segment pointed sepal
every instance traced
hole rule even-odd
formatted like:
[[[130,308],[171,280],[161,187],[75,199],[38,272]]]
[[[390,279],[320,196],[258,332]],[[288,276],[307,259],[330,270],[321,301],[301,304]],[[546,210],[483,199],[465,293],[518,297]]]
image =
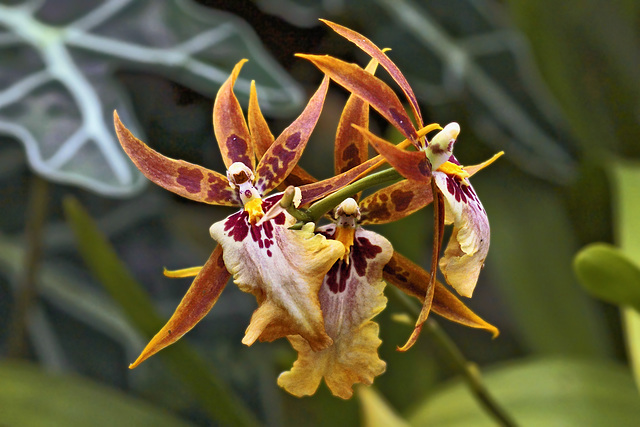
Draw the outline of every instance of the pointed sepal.
[[[355,64],[345,62],[327,55],[309,55],[297,54],[301,57],[310,61],[333,80],[367,102],[393,125],[408,139],[417,145],[417,135],[416,130],[395,92],[384,82]]]
[[[429,281],[430,273],[425,270],[395,251],[390,261],[384,268],[384,279],[407,294],[423,301],[426,293],[426,286]],[[449,320],[472,328],[483,329],[489,332],[495,337],[499,334],[498,329],[484,320],[472,311],[440,282],[436,281],[431,311]]]
[[[214,171],[185,161],[171,159],[157,152],[138,139],[123,125],[118,116],[114,110],[114,123],[117,136],[124,150],[138,168],[149,180],[171,192],[192,200],[216,205],[233,206],[241,206],[240,201],[235,191],[230,188],[226,177]]]
[[[234,68],[230,76],[223,84],[220,88],[215,99],[213,111],[213,125],[215,134],[225,166],[229,168],[232,163],[239,162],[243,163],[252,170],[255,170],[255,157],[250,134],[244,116],[241,106],[233,91],[233,87],[243,65],[248,60],[241,60]]]
[[[153,338],[145,348],[135,362],[130,365],[131,370],[144,361],[164,348],[174,343],[195,326],[211,309],[215,304],[226,285],[230,276],[224,264],[222,256],[222,247],[217,245],[207,262],[199,271],[188,291],[167,323]]]
[[[361,218],[359,223],[363,225],[370,224],[383,224],[399,220],[421,209],[429,204],[433,201],[433,196],[431,186],[427,183],[420,181],[408,180],[404,180],[382,189],[367,197],[360,202],[360,206]]]
[[[256,170],[256,188],[264,195],[281,184],[295,167],[305,147],[321,113],[330,80],[326,77],[301,114],[272,144],[261,159]]]

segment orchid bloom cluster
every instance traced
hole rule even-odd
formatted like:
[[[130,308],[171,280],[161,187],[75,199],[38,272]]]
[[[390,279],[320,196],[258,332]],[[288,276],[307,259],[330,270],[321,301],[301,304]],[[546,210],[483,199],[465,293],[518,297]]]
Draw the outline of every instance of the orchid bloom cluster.
[[[170,320],[150,342],[131,368],[173,343],[195,326],[211,310],[231,276],[240,289],[255,296],[258,306],[249,321],[243,344],[287,338],[299,356],[292,369],[279,375],[278,384],[294,396],[313,395],[323,379],[334,395],[347,399],[352,396],[354,383],[372,384],[374,378],[384,372],[387,364],[378,357],[379,327],[372,319],[387,305],[384,290],[387,281],[422,302],[423,308],[410,339],[399,350],[407,350],[416,340],[430,311],[454,322],[498,334],[498,330],[475,314],[435,277],[438,264],[448,284],[464,297],[471,296],[489,248],[489,225],[485,211],[468,178],[494,160],[500,154],[480,165],[464,168],[451,153],[461,128],[454,122],[442,128],[437,123],[424,127],[415,95],[400,71],[383,51],[361,35],[339,25],[327,22],[332,29],[372,56],[366,69],[328,56],[301,55],[325,73],[325,78],[298,118],[275,139],[260,110],[256,90],[252,83],[246,120],[233,88],[244,61],[239,62],[217,94],[213,110],[213,128],[227,170],[225,175],[188,162],[167,158],[133,136],[115,114],[115,127],[122,146],[134,163],[151,181],[185,198],[215,205],[231,206],[240,209],[210,227],[210,235],[218,244],[204,266],[165,272],[168,277],[196,277]],[[296,165],[318,120],[330,81],[336,82],[351,92],[340,119],[335,140],[335,176],[319,181]],[[435,210],[435,237],[431,274],[394,251],[391,243],[384,237],[362,227],[368,224],[381,224],[399,220],[433,202]],[[376,110],[407,138],[397,146],[368,131],[370,107]],[[384,67],[405,94],[416,122],[415,127],[394,91],[374,75],[377,65]],[[453,224],[453,233],[441,259],[440,257],[444,224]],[[391,184],[362,199],[361,191],[380,184]],[[372,145],[381,155],[368,159],[368,144]],[[323,217],[332,219],[328,225],[318,224]],[[373,172],[387,162],[393,167]],[[429,142],[425,135],[439,129]],[[411,143],[417,150],[404,150]]]

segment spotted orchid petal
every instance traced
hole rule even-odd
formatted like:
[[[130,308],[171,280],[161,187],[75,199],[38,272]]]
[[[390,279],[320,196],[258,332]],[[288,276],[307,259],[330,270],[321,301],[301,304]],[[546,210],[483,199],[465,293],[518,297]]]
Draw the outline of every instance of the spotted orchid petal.
[[[258,99],[254,81],[251,86],[249,106],[248,107],[248,124],[255,152],[258,158],[262,158],[275,140],[262,113],[258,103]],[[282,190],[290,185],[297,187],[306,184],[316,182],[317,180],[297,164],[296,165],[280,186]]]
[[[336,134],[334,150],[334,170],[336,174],[345,172],[365,162],[368,158],[368,144],[366,138],[352,126],[356,125],[363,128],[368,128],[369,122],[369,104],[361,98],[354,94],[350,94],[341,115]],[[373,75],[378,65],[378,61],[373,58],[364,70]]]
[[[218,244],[205,265],[199,271],[188,291],[167,323],[152,339],[135,362],[130,365],[130,370],[136,367],[142,362],[164,348],[174,343],[195,326],[210,310],[216,302],[227,283],[230,276],[223,261],[222,254],[222,247]]]
[[[374,377],[385,372],[386,364],[378,358],[377,350],[381,342],[378,336],[379,327],[371,319],[386,307],[386,299],[383,294],[385,284],[382,278],[382,269],[389,260],[393,251],[391,245],[383,236],[357,227],[348,261],[342,260],[337,261],[324,279],[319,295],[327,333],[333,340],[333,344],[322,351],[314,351],[305,340],[295,336],[287,337],[299,355],[291,370],[281,374],[278,379],[278,384],[290,393],[297,396],[314,394],[320,382],[323,378],[333,394],[344,399],[350,398],[353,392],[352,387],[355,383],[372,384]],[[335,237],[336,225],[321,227],[318,231],[330,237]]]
[[[357,130],[363,134],[369,141],[374,148],[403,176],[408,179],[428,183],[431,177],[431,167],[424,153],[417,151],[406,151],[390,143],[370,132],[369,130],[355,126]]]
[[[409,295],[417,298],[422,302],[426,292],[426,288],[431,274],[395,251],[391,259],[384,268],[384,279]],[[431,310],[435,313],[449,320],[472,328],[483,329],[491,333],[494,338],[499,334],[498,329],[484,320],[472,311],[441,283],[436,281]]]
[[[417,144],[417,133],[415,128],[395,92],[384,82],[355,64],[345,62],[327,55],[306,55],[298,54],[297,56],[307,59],[333,80],[367,102],[400,131],[404,137]]]
[[[234,68],[230,76],[220,88],[215,99],[213,111],[213,125],[215,134],[225,166],[229,168],[232,163],[239,162],[244,164],[252,170],[255,170],[255,157],[250,135],[241,106],[233,91],[233,87],[243,65],[248,60],[241,60]]]
[[[433,197],[431,186],[420,181],[408,180],[404,180],[384,188],[372,194],[360,202],[361,220],[358,222],[363,225],[370,224],[382,224],[399,220],[421,209],[433,201]]]
[[[288,230],[297,220],[284,212],[260,225],[250,224],[248,212],[242,211],[210,226],[210,234],[223,248],[224,262],[239,288],[256,296],[259,306],[253,315],[242,342],[249,346],[256,340],[269,341],[288,335],[301,335],[316,352],[327,347],[333,342],[325,331],[318,294],[323,278],[337,259],[344,254],[344,245],[314,233],[314,223],[307,224],[300,230]],[[265,212],[280,199],[280,195],[275,195],[264,200],[262,208]]]
[[[319,88],[309,101],[301,115],[275,140],[262,157],[256,169],[256,187],[261,193],[265,194],[283,182],[298,162],[321,113],[330,80],[325,77]]]
[[[448,283],[462,296],[471,297],[489,249],[490,237],[490,229],[487,215],[480,201],[468,179],[461,179],[438,171],[433,171],[433,177],[438,188],[445,198],[445,224],[453,224],[453,231],[443,256],[439,261],[440,268]]]
[[[320,20],[331,28],[337,33],[353,43],[380,63],[400,87],[409,101],[413,112],[418,124],[418,128],[422,128],[422,118],[417,99],[413,91],[405,77],[395,64],[390,60],[383,50],[378,47],[366,37],[352,30],[335,23],[325,20]]]
[[[156,184],[176,194],[189,199],[210,204],[229,206],[241,206],[240,201],[236,192],[230,188],[227,178],[216,172],[188,162],[169,158],[160,154],[135,137],[122,123],[119,118],[117,112],[114,111],[114,123],[117,136],[124,150],[141,172],[150,180]]]

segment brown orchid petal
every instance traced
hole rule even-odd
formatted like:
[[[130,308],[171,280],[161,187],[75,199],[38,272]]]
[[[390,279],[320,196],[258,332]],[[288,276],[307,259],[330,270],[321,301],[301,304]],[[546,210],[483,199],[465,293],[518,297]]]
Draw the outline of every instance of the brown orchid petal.
[[[369,105],[363,100],[355,94],[351,94],[344,108],[339,122],[335,140],[334,157],[335,173],[338,174],[345,172],[365,162],[368,158],[368,146],[366,138],[351,125],[354,124],[368,129],[369,121]],[[367,73],[374,74],[378,64],[378,62],[373,58],[365,69]]]
[[[248,108],[248,125],[254,150],[258,158],[261,158],[275,140],[263,115],[259,106],[257,93],[255,83],[255,81],[251,81],[250,96]]]
[[[149,147],[143,142],[133,136],[123,124],[114,110],[114,123],[117,136],[124,150],[141,172],[154,183],[176,194],[189,199],[210,204],[228,206],[242,206],[236,192],[230,188],[226,177],[216,172],[194,164],[180,160],[175,160],[164,156]]]
[[[282,133],[268,149],[258,164],[256,171],[256,181],[255,186],[261,194],[266,194],[284,181],[296,165],[304,149],[321,113],[330,80],[326,76],[317,91],[312,97],[304,110],[298,118],[286,129]]]
[[[426,292],[426,288],[431,274],[397,252],[394,253],[390,261],[384,268],[384,279],[407,294],[417,298],[422,302]],[[483,329],[493,334],[494,339],[499,333],[498,329],[481,318],[472,311],[440,282],[436,281],[431,311],[449,320],[472,328]]]
[[[408,99],[417,122],[420,129],[423,123],[417,99],[413,91],[408,82],[397,66],[391,61],[385,53],[367,38],[352,30],[329,21],[321,20],[339,34],[356,45],[380,63],[400,87]]]
[[[345,62],[327,55],[308,55],[298,54],[296,55],[310,61],[333,80],[367,102],[401,132],[404,137],[412,141],[417,145],[417,135],[416,130],[395,92],[385,83],[357,65]]]
[[[431,178],[431,167],[424,153],[419,151],[405,151],[375,135],[366,129],[355,126],[369,141],[374,148],[403,176],[408,179],[428,183]]]
[[[400,351],[406,351],[414,345],[420,334],[423,326],[427,318],[431,311],[437,278],[436,277],[437,272],[439,255],[441,251],[444,229],[444,201],[442,195],[438,193],[438,189],[432,180],[431,185],[432,190],[434,207],[434,232],[432,253],[431,272],[430,278],[426,290],[423,305],[416,321],[415,327],[405,345],[397,349]]]
[[[230,76],[220,88],[215,99],[213,111],[213,125],[215,134],[225,166],[228,168],[233,162],[242,162],[252,170],[255,170],[255,157],[249,131],[240,104],[233,91],[233,87],[243,64],[248,60],[241,60],[234,68]]]
[[[217,245],[207,262],[197,275],[186,294],[167,323],[152,339],[142,352],[136,361],[129,366],[131,370],[151,356],[180,339],[185,334],[193,328],[212,308],[226,285],[230,276],[223,261],[222,254],[222,247]]]
[[[379,155],[356,167],[336,176],[324,180],[301,186],[300,188],[302,196],[302,205],[307,205],[326,196],[327,195],[338,190],[357,179],[371,168],[379,163],[381,159]]]
[[[248,112],[248,118],[249,128],[257,157],[261,159],[275,140],[269,129],[266,121],[260,110],[254,82],[252,82]],[[297,164],[280,186],[282,190],[290,185],[297,187],[306,184],[312,183],[318,181]]]
[[[430,185],[420,181],[404,180],[384,188],[378,191],[361,201],[360,205],[361,217],[359,223],[363,225],[370,224],[382,224],[399,220],[421,209],[429,204],[433,201],[433,195]]]

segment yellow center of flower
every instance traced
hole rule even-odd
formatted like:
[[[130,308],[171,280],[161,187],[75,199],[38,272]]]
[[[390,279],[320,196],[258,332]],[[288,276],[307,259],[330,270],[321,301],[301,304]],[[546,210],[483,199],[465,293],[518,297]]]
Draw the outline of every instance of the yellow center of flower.
[[[336,226],[334,240],[340,241],[345,247],[345,252],[342,258],[347,264],[349,259],[350,250],[354,243],[355,228],[349,227]]]
[[[264,212],[262,206],[262,198],[256,197],[249,201],[244,204],[244,210],[248,213],[250,224],[254,225],[264,216]]]
[[[460,165],[455,164],[451,162],[447,161],[440,166],[437,170],[451,176],[456,176],[461,180],[470,176],[470,174]]]

